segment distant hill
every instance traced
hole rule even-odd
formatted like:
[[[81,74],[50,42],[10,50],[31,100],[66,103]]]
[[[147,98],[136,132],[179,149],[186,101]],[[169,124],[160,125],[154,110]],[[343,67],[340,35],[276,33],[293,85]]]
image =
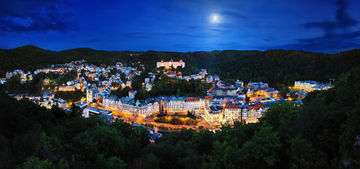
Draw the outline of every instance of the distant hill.
[[[186,63],[186,69],[183,71],[192,73],[197,71],[201,68],[205,68],[211,73],[217,74],[229,81],[233,81],[237,79],[245,81],[264,81],[276,85],[280,83],[291,83],[295,80],[305,80],[309,79],[323,81],[327,81],[331,78],[335,78],[342,73],[360,65],[360,49],[345,51],[334,54],[328,54],[289,50],[248,51],[232,50],[217,51],[183,52],[173,52],[153,51],[141,52],[119,51],[110,51],[96,50],[88,48],[81,48],[59,51],[46,50],[35,46],[24,46],[12,49],[0,49],[0,58],[2,62],[0,66],[0,76],[4,76],[7,71],[19,68],[27,70],[33,70],[39,67],[44,67],[53,64],[65,63],[74,60],[84,59],[93,64],[114,64],[119,61],[125,63],[140,62],[150,69],[154,69],[157,61],[173,59],[176,60],[183,59]]]
[[[4,64],[0,65],[0,75],[3,76],[6,71],[12,70],[18,68],[29,70],[34,70],[39,67],[44,67],[48,66],[52,64],[57,64],[69,62],[75,60],[85,59],[92,63],[96,64],[103,63],[110,63],[120,61],[123,56],[128,55],[124,52],[111,52],[105,51],[95,50],[88,48],[78,48],[69,50],[59,51],[54,51],[46,50],[39,48],[35,46],[25,46],[21,47],[7,50],[0,49],[0,58]]]

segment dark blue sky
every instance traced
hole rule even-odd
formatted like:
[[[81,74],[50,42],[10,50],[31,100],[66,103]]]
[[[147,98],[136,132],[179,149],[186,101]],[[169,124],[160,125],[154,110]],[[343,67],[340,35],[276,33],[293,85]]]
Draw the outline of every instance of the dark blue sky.
[[[89,0],[0,0],[0,48],[12,48],[24,45],[35,45],[46,49],[59,50],[81,47],[87,47],[106,50],[124,50],[145,51],[149,50],[180,51],[218,50],[233,49],[246,50],[253,49],[257,50],[276,49],[295,49],[311,51],[332,52],[360,47],[360,0],[354,0],[105,0],[99,1]]]

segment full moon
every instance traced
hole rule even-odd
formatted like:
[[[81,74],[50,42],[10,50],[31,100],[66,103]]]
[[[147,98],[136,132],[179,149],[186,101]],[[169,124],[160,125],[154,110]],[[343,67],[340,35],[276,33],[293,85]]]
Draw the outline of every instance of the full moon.
[[[210,17],[210,21],[213,23],[220,23],[221,21],[220,15],[215,13],[216,14],[212,14]]]

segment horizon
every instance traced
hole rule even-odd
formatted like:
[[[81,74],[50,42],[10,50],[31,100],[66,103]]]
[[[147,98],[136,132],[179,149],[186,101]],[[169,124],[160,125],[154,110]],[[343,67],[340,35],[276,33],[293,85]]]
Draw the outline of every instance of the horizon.
[[[27,45],[38,46],[43,49],[58,51],[76,48],[87,48],[110,51],[163,51],[186,52],[224,50],[254,50],[263,51],[275,49],[296,50],[325,53],[335,53],[360,47],[360,12],[356,8],[360,5],[360,1],[350,0],[312,1],[306,0],[301,2],[280,0],[273,2],[262,0],[241,2],[230,0],[220,2],[199,0],[191,1],[146,1],[134,2],[126,0],[101,2],[97,1],[86,2],[82,0],[73,1],[61,0],[48,1],[34,0],[29,1],[21,0],[9,2],[0,0],[0,38],[0,48],[9,49]]]
[[[255,50],[248,49],[250,50],[235,49],[231,49],[215,50],[211,50],[187,51],[172,51],[152,50],[141,51],[121,50],[112,50],[96,49],[88,47],[80,47],[72,48],[57,50],[48,49],[44,48],[34,45],[22,45],[24,46],[20,46],[12,48],[0,48],[0,49],[5,50],[12,50],[25,47],[33,47],[48,51],[59,52],[68,50],[83,49],[89,49],[97,51],[114,52],[144,52],[142,53],[151,52],[166,52],[173,53],[171,52],[178,53],[186,53],[205,52],[225,51],[250,51],[263,52],[275,50],[293,51],[306,52],[322,54],[335,54],[343,52],[351,51],[356,50],[360,50],[360,48],[345,49],[343,50],[329,52],[313,51],[300,50],[292,49],[274,49],[258,50],[253,49]]]

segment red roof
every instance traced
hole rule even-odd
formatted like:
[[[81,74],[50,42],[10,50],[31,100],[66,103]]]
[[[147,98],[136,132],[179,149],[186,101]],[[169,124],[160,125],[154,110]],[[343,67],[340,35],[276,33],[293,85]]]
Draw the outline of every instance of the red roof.
[[[192,97],[194,98],[188,98],[184,99],[187,101],[185,102],[191,102],[200,101],[200,98],[196,97]]]
[[[261,108],[263,108],[263,104],[261,103],[257,103],[253,105],[249,105],[248,108],[248,110],[253,109],[257,110]]]
[[[213,96],[205,96],[205,99],[213,99]]]
[[[226,104],[225,107],[225,109],[240,109],[242,108],[238,105],[232,105]]]

